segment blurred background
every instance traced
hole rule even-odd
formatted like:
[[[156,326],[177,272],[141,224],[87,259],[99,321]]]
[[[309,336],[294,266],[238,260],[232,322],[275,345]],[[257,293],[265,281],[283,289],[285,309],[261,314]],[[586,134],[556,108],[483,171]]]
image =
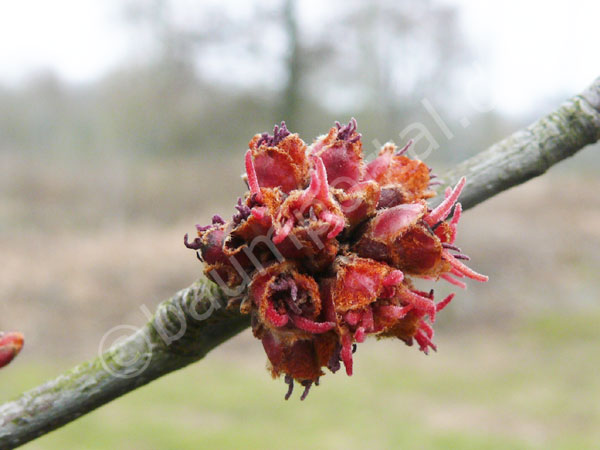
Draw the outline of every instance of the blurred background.
[[[228,217],[244,187],[240,179],[243,152],[252,136],[283,120],[308,142],[338,121],[357,118],[366,155],[373,156],[383,142],[418,138],[413,153],[440,172],[533,121],[590,84],[600,73],[597,27],[600,5],[582,0],[560,1],[390,0],[360,1],[269,0],[265,1],[109,0],[25,0],[3,4],[0,28],[0,329],[24,331],[27,346],[17,360],[0,374],[0,401],[4,401],[97,354],[102,337],[117,325],[141,326],[156,304],[200,276],[202,268],[181,238],[216,212]],[[436,321],[438,352],[427,356],[399,342],[368,342],[359,346],[354,377],[327,375],[305,402],[282,400],[287,386],[268,377],[263,347],[247,331],[214,351],[202,362],[164,378],[24,447],[28,448],[145,449],[168,448],[596,448],[600,439],[600,277],[599,147],[588,148],[540,178],[489,200],[465,214],[457,243],[472,257],[472,267],[491,277],[486,285],[471,283]]]

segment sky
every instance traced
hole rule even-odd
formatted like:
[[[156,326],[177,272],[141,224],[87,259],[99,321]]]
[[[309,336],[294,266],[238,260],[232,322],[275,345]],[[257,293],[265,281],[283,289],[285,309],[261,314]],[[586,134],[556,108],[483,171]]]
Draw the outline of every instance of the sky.
[[[70,81],[81,82],[92,80],[100,76],[126,57],[128,36],[119,21],[115,0],[98,1],[84,0],[20,0],[12,2],[3,2],[0,17],[0,82],[13,83],[36,71],[51,69],[56,71],[60,76]]]
[[[465,83],[476,85],[490,96],[490,103],[505,113],[516,115],[538,110],[540,104],[569,96],[582,90],[600,74],[598,19],[600,15],[600,2],[585,0],[506,0],[502,2],[483,0],[438,0],[443,3],[458,6],[463,30],[469,47],[473,49],[475,63],[464,74]],[[37,71],[50,69],[66,80],[79,83],[93,81],[139,51],[120,14],[122,2],[115,0],[54,0],[50,2],[39,0],[22,0],[14,2],[3,2],[0,18],[0,83],[9,84],[18,83]]]
[[[444,2],[460,6],[462,23],[469,45],[475,49],[476,56],[492,92],[494,102],[505,112],[525,113],[536,109],[536,103],[572,95],[586,88],[600,73],[600,3],[596,0],[505,0],[501,1],[477,0],[448,0]]]

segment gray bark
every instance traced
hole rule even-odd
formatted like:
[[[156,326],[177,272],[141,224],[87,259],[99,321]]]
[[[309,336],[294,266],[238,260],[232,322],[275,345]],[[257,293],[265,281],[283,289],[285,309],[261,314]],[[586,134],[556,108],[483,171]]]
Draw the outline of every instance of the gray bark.
[[[600,140],[600,77],[588,89],[567,101],[556,110],[525,128],[516,132],[510,136],[471,158],[466,160],[444,174],[443,180],[449,185],[454,185],[462,175],[468,179],[460,199],[463,208],[469,208],[505,190],[545,173],[553,165],[574,154],[584,147]]]
[[[15,400],[0,406],[0,448],[12,448],[25,443],[72,421],[84,414],[159,377],[199,360],[211,350],[249,326],[249,317],[224,308],[227,299],[214,283],[202,279],[162,303],[151,321],[136,333],[91,361],[82,364],[55,379],[25,393]],[[587,90],[566,102],[555,111],[447,172],[444,177],[448,184],[453,184],[463,175],[469,180],[460,199],[464,207],[469,208],[496,194],[544,173],[548,168],[590,144],[600,140],[600,77]]]
[[[213,282],[202,279],[160,304],[153,318],[134,334],[91,361],[83,363],[55,379],[25,393],[16,400],[0,406],[0,449],[14,448],[72,421],[84,414],[161,376],[183,367],[204,357],[209,351],[249,326],[249,317],[225,309],[226,297]]]

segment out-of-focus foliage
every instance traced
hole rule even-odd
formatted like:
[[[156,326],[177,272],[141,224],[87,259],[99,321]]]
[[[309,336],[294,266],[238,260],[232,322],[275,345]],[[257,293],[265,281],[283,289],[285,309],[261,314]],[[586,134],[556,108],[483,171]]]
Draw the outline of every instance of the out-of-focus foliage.
[[[275,123],[286,119],[291,130],[313,135],[334,120],[356,116],[368,142],[373,139],[403,141],[412,136],[398,136],[406,125],[417,120],[426,124],[437,141],[445,136],[419,102],[425,97],[440,114],[467,108],[457,98],[460,70],[470,61],[468,49],[460,33],[455,9],[432,1],[330,2],[317,19],[309,14],[316,9],[303,1],[285,0],[246,3],[213,1],[192,3],[173,0],[127,1],[123,7],[123,21],[140,44],[140,54],[133,55],[130,63],[95,82],[77,86],[66,84],[51,73],[41,73],[14,89],[0,88],[0,151],[72,155],[151,155],[160,156],[240,150],[255,132],[268,129]],[[451,147],[462,147],[458,138]],[[484,145],[494,137],[486,136]]]

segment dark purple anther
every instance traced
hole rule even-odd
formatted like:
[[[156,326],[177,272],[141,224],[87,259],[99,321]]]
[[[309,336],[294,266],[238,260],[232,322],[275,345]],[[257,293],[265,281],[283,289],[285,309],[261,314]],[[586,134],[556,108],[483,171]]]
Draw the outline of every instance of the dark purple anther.
[[[404,147],[400,149],[395,152],[395,156],[400,156],[406,153],[411,146],[413,145],[414,141],[413,139],[410,139],[405,145]]]
[[[313,383],[313,381],[309,380],[305,380],[300,383],[305,387],[305,388],[303,393],[300,398],[301,401],[305,400],[305,399],[307,396]]]
[[[285,400],[287,400],[291,397],[294,387],[294,382],[293,378],[289,375],[286,375],[284,380],[287,385],[288,383],[288,391],[285,396]]]
[[[217,214],[212,217],[212,224],[215,225],[220,225],[225,224],[225,222],[223,218],[219,215]]]
[[[302,311],[296,302],[297,298],[298,290],[296,283],[292,279],[286,278],[282,278],[276,282],[272,286],[273,290],[278,291],[290,291],[290,296],[284,296],[284,300],[289,309],[294,313],[298,315],[302,315]]]
[[[212,228],[213,228],[213,225],[210,225],[202,226],[198,224],[196,224],[196,228],[199,233],[207,231]]]
[[[275,125],[272,136],[267,133],[262,133],[259,139],[256,144],[257,148],[264,144],[268,147],[272,147],[278,144],[286,137],[292,133],[288,130],[284,121],[283,120],[279,126]]]
[[[201,247],[201,241],[199,237],[195,238],[193,242],[188,242],[188,234],[186,233],[184,237],[184,245],[188,248],[195,250],[199,250]]]
[[[291,297],[291,299],[295,302],[297,301],[297,297],[298,291],[296,283],[292,280],[290,278],[289,282]]]
[[[442,243],[443,248],[450,249],[448,250],[453,250],[459,252],[461,252],[461,249],[458,247],[454,245],[447,243]]]
[[[470,257],[467,255],[460,253],[458,254],[453,254],[454,258],[462,260],[470,260]]]
[[[341,367],[340,360],[341,362],[341,351],[342,347],[338,344],[336,347],[327,364],[328,369],[333,373],[337,372]]]
[[[302,315],[302,311],[298,305],[289,297],[285,297],[285,302],[286,304],[292,312],[298,315]]]
[[[284,275],[272,284],[272,288],[276,291],[284,291],[289,289],[291,290],[293,285],[296,289],[296,296],[297,294],[297,288],[294,281],[288,278]]]
[[[198,232],[198,233],[202,233],[214,228],[216,226],[225,224],[225,222],[220,215],[215,215],[212,217],[212,221],[211,225],[208,225],[202,226],[198,224],[195,225]],[[191,248],[193,247],[188,247]]]
[[[235,226],[236,225],[237,225],[241,223],[241,222],[249,217],[251,213],[251,209],[243,203],[241,198],[238,198],[238,202],[235,208],[238,212],[233,216],[232,220]]]
[[[352,136],[356,131],[357,127],[357,123],[355,118],[351,118],[351,119],[347,125],[343,126],[338,121],[334,122],[338,130],[338,139],[350,142],[348,143],[353,143],[361,139],[361,134],[356,134],[356,136]]]

